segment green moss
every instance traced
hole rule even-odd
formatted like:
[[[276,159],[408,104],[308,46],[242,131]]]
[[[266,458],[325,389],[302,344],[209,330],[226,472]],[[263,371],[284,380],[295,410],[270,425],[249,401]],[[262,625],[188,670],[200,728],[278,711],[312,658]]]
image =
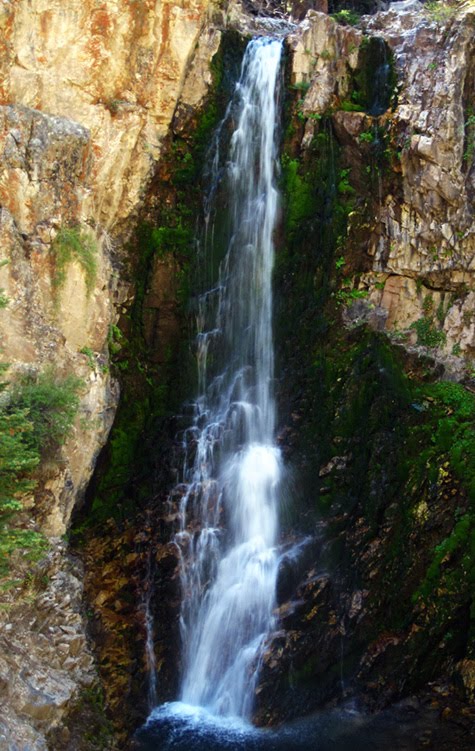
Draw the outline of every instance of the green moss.
[[[286,228],[288,240],[293,241],[296,235],[302,232],[302,224],[312,221],[316,209],[315,205],[316,201],[315,188],[308,174],[304,175],[300,174],[300,165],[299,160],[290,158],[285,155],[281,159],[283,174],[284,190],[286,198]]]
[[[87,293],[91,293],[95,283],[97,272],[97,246],[94,236],[78,227],[65,227],[60,229],[52,245],[55,267],[53,281],[54,286],[58,291],[65,283],[68,265],[73,261],[77,262],[84,271]]]

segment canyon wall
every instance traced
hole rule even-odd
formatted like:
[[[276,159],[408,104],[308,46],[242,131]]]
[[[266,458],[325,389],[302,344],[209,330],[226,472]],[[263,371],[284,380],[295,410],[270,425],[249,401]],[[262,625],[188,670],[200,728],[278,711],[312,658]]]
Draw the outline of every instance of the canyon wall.
[[[288,524],[291,533],[312,535],[299,563],[284,559],[278,591],[280,621],[265,654],[257,694],[256,721],[265,724],[350,697],[374,711],[411,695],[415,712],[430,704],[444,720],[440,736],[427,741],[433,749],[473,744],[473,712],[462,703],[473,701],[474,681],[473,548],[475,488],[473,474],[475,275],[473,190],[474,10],[469,4],[444,9],[442,16],[416,3],[401,3],[390,10],[361,18],[355,27],[312,11],[288,39],[290,61],[282,178],[286,211],[276,270],[276,334],[279,368],[280,442],[289,470],[294,509]]]
[[[292,83],[302,89],[301,116],[307,119],[303,145],[310,143],[320,117],[330,115],[359,197],[348,225],[348,237],[341,247],[348,277],[356,276],[354,288],[360,291],[386,331],[398,333],[409,344],[425,344],[423,330],[434,326],[440,332],[436,355],[454,377],[466,375],[475,354],[475,233],[473,202],[475,176],[473,106],[475,57],[473,46],[474,10],[468,3],[458,14],[454,6],[443,19],[417,3],[395,3],[389,11],[364,17],[357,28],[339,25],[327,16],[311,12],[289,41],[292,52]],[[371,110],[385,92],[372,89],[367,107],[357,105],[370,64],[373,76],[381,75],[386,65],[388,76],[394,75],[392,96],[377,118]],[[368,34],[382,42],[380,59],[368,50]],[[392,82],[379,80],[376,84],[381,89]]]
[[[1,748],[45,749],[45,735],[58,725],[84,691],[91,693],[96,676],[86,639],[82,589],[83,572],[78,561],[72,561],[61,538],[67,531],[74,506],[81,500],[115,416],[119,395],[118,380],[110,372],[110,349],[113,326],[134,295],[134,276],[128,273],[127,244],[162,152],[162,146],[179,101],[183,111],[201,106],[211,81],[210,62],[219,44],[220,32],[212,25],[213,8],[209,1],[111,0],[84,2],[80,0],[1,0],[0,13],[0,287],[8,302],[0,312],[2,362],[8,362],[7,381],[47,371],[59,380],[73,373],[82,379],[78,415],[64,445],[35,471],[36,487],[22,498],[23,510],[16,520],[21,529],[36,530],[46,536],[49,553],[31,579],[15,582],[15,560],[6,582],[1,622],[0,693],[2,698]],[[61,283],[57,283],[60,254],[66,255]],[[19,552],[17,561],[22,577],[26,571]],[[68,745],[67,729],[61,741]],[[94,269],[88,275],[88,260]]]
[[[410,650],[423,651],[419,639],[435,609],[426,604],[407,628],[371,629],[384,610],[393,611],[398,592],[385,601],[385,550],[392,557],[404,487],[391,473],[398,448],[399,400],[419,419],[437,398],[415,397],[409,406],[383,384],[381,400],[375,384],[397,373],[385,344],[392,341],[409,371],[428,379],[445,375],[472,388],[475,347],[474,237],[474,13],[469,5],[441,20],[413,5],[363,18],[355,29],[313,10],[287,40],[289,89],[284,97],[293,123],[284,137],[283,181],[287,183],[286,223],[294,222],[294,257],[281,248],[276,270],[278,315],[288,320],[280,332],[281,391],[292,394],[282,412],[279,437],[286,459],[300,471],[308,505],[295,500],[296,529],[328,541],[325,564],[341,557],[359,580],[318,575],[319,554],[313,544],[311,565],[281,579],[279,595],[282,631],[274,636],[265,659],[256,719],[271,723],[283,708],[292,717],[338,694],[340,658],[361,662],[360,678],[373,707],[392,701],[417,683],[418,659],[410,667]],[[180,226],[187,200],[188,141],[213,80],[211,61],[219,49],[224,16],[206,0],[171,2],[156,0],[2,0],[0,7],[0,262],[0,286],[9,302],[0,312],[2,360],[11,364],[7,379],[53,367],[60,378],[74,372],[83,379],[78,417],[60,453],[37,470],[37,487],[23,499],[22,526],[45,533],[50,549],[27,582],[14,583],[2,598],[0,671],[0,742],[6,749],[89,748],[113,735],[105,720],[89,739],[86,718],[104,718],[104,703],[86,633],[82,582],[87,579],[92,615],[103,624],[98,637],[116,715],[121,714],[131,679],[130,641],[143,658],[143,630],[137,629],[137,610],[147,545],[158,560],[157,577],[178,618],[174,552],[155,541],[169,533],[169,520],[158,518],[142,532],[123,520],[86,548],[83,565],[71,557],[64,541],[75,505],[81,501],[118,409],[119,384],[110,367],[117,320],[127,315],[137,291],[133,255],[126,248],[140,220],[165,207]],[[403,551],[417,569],[418,554],[451,537],[456,520],[467,511],[467,496],[442,454],[437,457],[437,483],[424,479],[407,513],[417,526]],[[179,296],[180,263],[156,253],[145,288],[145,339],[160,363],[178,332],[171,309]],[[389,420],[368,442],[372,474],[366,487],[357,442],[366,445],[366,424],[336,425],[351,404],[363,422],[377,410]],[[345,227],[325,249],[327,206],[336,190],[345,206]],[[293,173],[293,191],[305,184],[322,193],[319,211],[294,201],[289,185]],[[447,661],[469,687],[474,663],[449,645]],[[228,9],[232,24],[249,33],[256,24],[236,4]],[[155,603],[160,638],[166,642],[168,602]],[[376,533],[358,504],[365,493],[381,526]],[[370,78],[386,65],[384,107]],[[168,679],[177,671],[173,644],[159,668]],[[71,246],[89,248],[95,260],[93,276]],[[434,635],[434,649],[446,650],[449,617]],[[400,663],[404,668],[384,694],[378,681]],[[70,253],[63,282],[56,283],[61,247]],[[427,437],[400,444],[422,456]],[[369,343],[358,328],[362,323],[384,339]],[[332,508],[330,519],[315,521],[315,508]],[[323,321],[325,284],[333,309]],[[397,584],[403,576],[392,559],[388,569]],[[454,611],[468,619],[465,593]],[[368,359],[368,401],[360,370]],[[355,648],[341,645],[344,634],[355,635]],[[337,149],[341,172],[328,162]],[[82,715],[77,730],[68,718]],[[320,167],[311,161],[316,143]],[[170,169],[182,173],[174,186]],[[346,324],[341,340],[333,332]]]

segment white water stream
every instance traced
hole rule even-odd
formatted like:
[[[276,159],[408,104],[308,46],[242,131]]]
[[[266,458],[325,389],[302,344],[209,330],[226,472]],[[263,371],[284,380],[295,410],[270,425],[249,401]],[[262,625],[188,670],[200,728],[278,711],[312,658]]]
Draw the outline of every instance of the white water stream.
[[[227,196],[226,230],[215,230],[222,214],[210,198],[207,226],[206,252],[222,258],[217,285],[200,296],[199,307],[198,361],[200,389],[193,426],[185,431],[184,444],[185,455],[179,529],[174,537],[181,554],[183,671],[182,702],[205,708],[214,715],[246,718],[250,717],[261,644],[272,626],[278,560],[276,548],[278,529],[277,490],[281,471],[280,453],[274,442],[275,409],[273,396],[272,273],[274,258],[273,235],[280,200],[275,182],[278,124],[277,100],[282,44],[275,39],[259,38],[248,43],[239,80],[220,133],[233,129],[224,164],[217,136],[212,196],[218,191]]]

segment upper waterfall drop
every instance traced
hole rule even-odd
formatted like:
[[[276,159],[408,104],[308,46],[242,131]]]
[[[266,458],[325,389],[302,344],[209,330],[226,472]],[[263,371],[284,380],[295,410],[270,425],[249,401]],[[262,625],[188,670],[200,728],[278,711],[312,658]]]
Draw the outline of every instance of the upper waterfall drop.
[[[199,297],[197,352],[200,388],[193,426],[185,431],[183,479],[179,529],[174,537],[181,555],[183,665],[182,702],[204,707],[214,714],[250,718],[261,645],[272,626],[278,563],[275,547],[278,533],[278,508],[277,493],[281,471],[280,451],[274,444],[275,405],[273,396],[272,273],[274,258],[273,234],[280,200],[275,180],[279,116],[277,107],[282,41],[259,37],[248,44],[232,100],[219,132],[232,129],[224,161],[218,132],[204,244],[206,255],[222,257],[218,282]],[[227,217],[225,233],[214,231],[219,211],[213,202],[218,183],[226,195]]]

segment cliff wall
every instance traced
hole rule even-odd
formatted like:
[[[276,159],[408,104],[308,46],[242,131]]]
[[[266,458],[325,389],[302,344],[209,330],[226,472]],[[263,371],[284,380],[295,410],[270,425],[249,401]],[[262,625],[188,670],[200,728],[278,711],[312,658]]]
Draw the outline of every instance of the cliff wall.
[[[439,15],[417,3],[404,3],[350,25],[344,14],[340,22],[312,11],[288,40],[290,61],[283,157],[284,226],[277,257],[276,332],[279,368],[280,442],[289,470],[294,509],[287,523],[291,534],[310,533],[310,542],[299,563],[284,561],[278,588],[280,622],[264,657],[257,695],[256,720],[265,724],[350,697],[374,711],[409,696],[416,713],[431,705],[443,724],[426,743],[433,749],[473,745],[473,695],[474,571],[473,548],[475,489],[472,470],[474,459],[474,308],[473,119],[473,5],[452,6]]]
[[[349,221],[347,239],[341,244],[345,276],[379,314],[382,328],[406,338],[406,344],[424,344],[424,330],[435,328],[440,334],[435,353],[451,375],[463,375],[465,354],[470,369],[475,351],[475,306],[474,287],[475,259],[473,129],[474,55],[473,42],[474,10],[468,3],[458,12],[454,5],[443,17],[417,3],[397,3],[388,11],[364,17],[357,28],[337,24],[329,17],[311,11],[289,42],[292,52],[292,83],[302,89],[301,116],[306,122],[303,145],[310,143],[320,117],[330,114],[357,196]],[[371,37],[379,41],[379,47],[368,42]],[[381,96],[388,101],[381,107]],[[392,93],[383,89],[393,86]]]
[[[288,40],[289,89],[285,97],[289,114],[282,168],[286,199],[284,229],[276,270],[279,354],[282,367],[280,443],[302,482],[295,496],[296,535],[311,530],[314,541],[309,569],[292,572],[278,584],[282,632],[274,636],[264,662],[257,718],[266,724],[284,710],[290,718],[339,695],[341,668],[375,708],[391,702],[438,674],[456,673],[469,695],[474,658],[465,647],[470,631],[470,590],[457,579],[472,522],[467,481],[460,468],[470,455],[467,414],[473,414],[458,393],[408,391],[401,371],[431,382],[444,375],[473,389],[473,358],[475,353],[474,92],[473,8],[468,4],[440,19],[411,2],[399,8],[363,18],[355,28],[312,10]],[[167,539],[169,520],[159,515],[140,531],[121,519],[97,540],[90,540],[85,555],[87,574],[61,540],[82,497],[116,414],[120,388],[109,367],[118,318],[127,314],[137,293],[133,269],[138,260],[126,247],[140,218],[158,213],[175,244],[184,241],[177,229],[189,228],[190,178],[196,182],[196,117],[213,80],[210,63],[221,42],[222,16],[207,2],[33,0],[0,2],[0,261],[0,288],[8,300],[0,310],[2,361],[10,364],[6,381],[50,371],[60,380],[73,373],[82,378],[78,416],[63,441],[34,471],[35,488],[24,492],[18,528],[45,534],[47,550],[36,569],[20,550],[11,556],[13,574],[3,577],[0,740],[7,749],[92,748],[111,741],[86,632],[82,582],[86,578],[104,675],[109,682],[108,703],[120,715],[132,681],[143,675],[143,623],[137,620],[147,549],[157,558],[157,614],[164,687],[176,677],[177,652],[166,634],[170,609],[176,626],[179,608],[173,551],[156,541]],[[174,245],[172,254],[150,257],[151,275],[140,292],[145,303],[144,338],[160,366],[178,332],[174,315],[184,263]],[[426,593],[403,624],[397,616],[398,585],[405,581],[404,600]],[[239,29],[252,30],[255,23],[233,5],[229,16]],[[446,432],[456,429],[458,459],[447,452]],[[441,579],[431,557],[438,544],[444,554]],[[314,567],[321,562],[337,574],[320,576]],[[436,659],[429,660],[423,643],[428,637]],[[120,429],[131,433],[127,412]],[[430,589],[426,571],[437,571]],[[408,468],[408,455],[422,457]]]
[[[78,701],[97,707],[96,676],[85,635],[86,627],[82,597],[83,571],[78,561],[71,560],[61,537],[67,532],[74,507],[81,500],[115,416],[120,387],[110,371],[110,346],[116,321],[135,294],[126,243],[134,228],[162,151],[162,145],[179,102],[183,112],[201,106],[211,81],[210,62],[219,44],[220,34],[212,24],[213,8],[207,0],[185,2],[117,0],[83,2],[79,0],[1,0],[0,11],[0,287],[6,303],[0,311],[1,361],[9,365],[6,378],[10,385],[48,373],[53,382],[62,383],[72,374],[80,378],[78,415],[54,451],[44,456],[32,475],[35,487],[22,494],[22,509],[5,529],[43,535],[40,551],[47,552],[38,569],[31,562],[31,549],[9,549],[8,568],[4,573],[1,620],[0,692],[2,701],[1,748],[46,749],[45,738]],[[68,730],[64,728],[55,739],[69,747]]]

